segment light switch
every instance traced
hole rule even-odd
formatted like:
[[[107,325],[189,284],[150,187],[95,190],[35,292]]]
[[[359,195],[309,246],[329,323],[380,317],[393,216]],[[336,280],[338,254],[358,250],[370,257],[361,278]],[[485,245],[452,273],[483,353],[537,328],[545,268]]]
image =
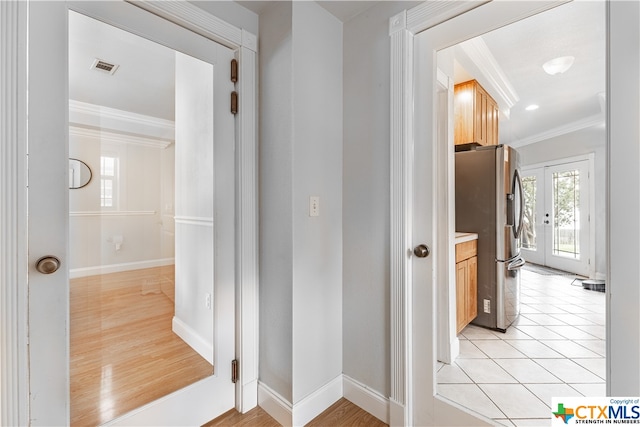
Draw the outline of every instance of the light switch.
[[[320,210],[319,212],[320,206],[319,207],[320,202],[320,198],[317,196],[310,196],[309,203],[309,216],[312,217],[316,217],[320,215]]]

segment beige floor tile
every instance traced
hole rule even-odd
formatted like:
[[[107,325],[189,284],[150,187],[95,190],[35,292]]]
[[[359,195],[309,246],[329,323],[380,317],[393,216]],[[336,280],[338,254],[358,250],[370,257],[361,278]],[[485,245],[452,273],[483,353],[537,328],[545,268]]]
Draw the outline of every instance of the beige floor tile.
[[[477,385],[473,384],[444,384],[438,386],[437,390],[438,394],[489,418],[506,418],[505,414],[495,405]]]
[[[567,358],[596,358],[600,357],[598,354],[580,345],[568,340],[540,340],[540,342],[546,345],[561,354]]]
[[[462,359],[455,361],[473,381],[478,384],[489,383],[505,384],[510,383],[516,383],[516,380],[491,359]]]
[[[536,395],[537,397],[551,409],[552,401],[552,397],[581,397],[582,394],[570,386],[564,383],[559,384],[524,384],[526,388]]]
[[[603,381],[598,383],[590,383],[582,384],[574,383],[568,384],[579,392],[584,396],[589,397],[601,397],[606,396],[606,385]]]
[[[535,395],[520,384],[481,384],[480,387],[496,405],[503,412],[511,419],[516,418],[542,418],[546,416],[550,416],[550,411],[547,405],[538,399]]]
[[[488,358],[488,356],[479,349],[472,341],[468,340],[460,340],[460,352],[458,356],[459,359],[469,359]]]
[[[565,382],[566,383],[575,384],[584,383],[598,383],[602,381],[599,377],[592,373],[588,370],[569,359],[534,359],[534,361]]]
[[[471,342],[475,344],[479,349],[492,359],[501,358],[526,358],[525,355],[503,340],[472,340]]]
[[[517,379],[521,383],[538,383],[543,384],[562,383],[562,380],[561,380],[533,361],[529,359],[495,359],[493,360],[512,376]]]
[[[573,342],[582,346],[594,352],[603,357],[607,356],[606,355],[606,341],[602,339],[596,340],[573,340]]]
[[[543,326],[530,326],[525,325],[521,326],[516,327],[526,334],[538,340],[545,339],[551,340],[556,339],[561,339],[559,340],[566,339],[558,334]]]
[[[508,340],[507,342],[511,345],[530,358],[562,358],[563,356],[559,353],[547,346],[536,340]]]
[[[578,358],[574,359],[574,362],[580,365],[600,377],[603,381],[606,380],[606,364],[604,356],[599,358],[584,358],[586,359]]]
[[[455,384],[474,383],[464,372],[458,365],[454,364],[450,365],[446,364],[437,372],[437,384]]]
[[[576,339],[589,339],[598,338],[585,331],[573,326],[567,325],[562,326],[554,325],[550,325],[546,327],[556,333],[566,338],[571,340]]]

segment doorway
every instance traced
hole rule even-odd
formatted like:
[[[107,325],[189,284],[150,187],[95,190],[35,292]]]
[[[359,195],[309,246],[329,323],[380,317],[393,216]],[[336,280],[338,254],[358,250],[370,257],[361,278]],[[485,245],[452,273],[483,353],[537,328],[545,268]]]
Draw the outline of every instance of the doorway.
[[[69,190],[69,165],[67,139],[68,132],[67,37],[68,8],[83,14],[164,44],[176,47],[187,56],[197,57],[215,66],[227,88],[214,94],[215,111],[231,116],[227,102],[234,85],[230,78],[230,60],[239,53],[183,28],[190,25],[186,15],[192,12],[209,15],[195,7],[164,15],[181,21],[184,26],[178,26],[126,2],[94,2],[83,4],[54,3],[30,5],[29,85],[29,171],[30,175],[29,198],[30,254],[49,253],[60,258],[59,270],[51,274],[38,274],[35,269],[29,274],[29,298],[30,376],[29,388],[31,393],[30,418],[46,424],[69,424],[69,408],[68,383],[68,283],[70,260],[66,253],[69,225]],[[209,301],[201,292],[195,292],[202,309],[213,312],[213,362],[215,372],[205,378],[131,412],[110,424],[203,423],[242,402],[252,406],[251,393],[241,394],[246,388],[233,384],[232,364],[236,350],[235,342],[236,324],[235,301],[246,311],[239,318],[255,318],[255,306],[251,300],[246,308],[243,297],[236,298],[236,284],[252,290],[254,284],[246,281],[250,276],[236,280],[236,276],[255,270],[254,246],[246,246],[247,241],[256,238],[253,227],[240,238],[235,224],[254,223],[256,206],[248,203],[239,210],[236,197],[249,201],[254,200],[253,169],[239,171],[236,162],[244,166],[252,165],[255,153],[254,122],[230,118],[210,127],[215,135],[208,141],[216,156],[202,156],[197,159],[215,161],[212,173],[215,190],[198,192],[198,207],[212,201],[216,222],[213,227],[229,238],[230,246],[213,254],[204,252],[186,257],[186,263],[194,262],[206,269],[214,265],[215,287]],[[111,240],[105,243],[115,252],[124,252],[127,241],[133,245],[140,242],[120,234],[110,234]],[[114,157],[105,155],[105,174],[93,164],[95,176],[113,177],[122,165],[115,167]],[[251,52],[244,48],[239,31],[224,41],[228,46],[240,49],[251,65]],[[255,85],[255,70],[249,65],[243,76],[249,97]],[[105,184],[102,198],[98,189],[98,202],[113,205],[114,192],[109,193]],[[185,220],[205,224],[205,216],[185,210]],[[189,118],[201,124],[197,128],[187,122],[186,128],[202,130],[207,122],[194,112]],[[252,327],[237,329],[251,332],[246,350],[255,350]],[[249,356],[246,385],[251,386],[253,363]],[[234,138],[235,125],[250,131],[243,137]],[[193,182],[188,175],[189,190],[201,189],[200,182]],[[246,102],[247,118],[255,117],[251,111],[256,105]],[[236,180],[249,180],[237,193]],[[148,193],[130,200],[133,204],[144,200]],[[236,263],[236,251],[248,256]],[[134,176],[142,181],[145,174],[139,170]],[[245,150],[242,155],[236,154],[237,144]],[[221,22],[208,15],[208,27],[212,21]],[[163,5],[150,5],[149,8],[162,9]],[[200,255],[207,256],[206,263],[201,262]],[[188,267],[189,275],[196,270]],[[200,153],[190,150],[194,156]]]
[[[522,253],[529,262],[588,277],[594,277],[595,263],[591,243],[594,239],[590,219],[594,217],[592,204],[593,196],[592,173],[593,155],[591,159],[550,164],[545,166],[527,167],[523,169],[523,187],[526,195],[525,214],[522,242]]]
[[[441,49],[478,35],[491,28],[499,28],[527,16],[531,16],[558,5],[558,3],[539,3],[527,7],[523,4],[512,2],[505,9],[494,1],[436,25],[432,22],[422,18],[419,24],[415,22],[426,7],[408,11],[406,26],[410,35],[404,33],[392,34],[392,40],[397,46],[392,45],[392,65],[397,53],[402,60],[400,70],[404,73],[392,74],[392,83],[405,83],[414,79],[411,96],[400,96],[397,102],[392,95],[392,106],[408,116],[404,126],[392,127],[392,135],[399,138],[399,142],[392,141],[394,147],[413,147],[413,161],[398,162],[409,170],[403,177],[410,176],[408,183],[400,188],[412,190],[413,194],[403,206],[412,208],[412,221],[402,229],[411,234],[411,245],[427,242],[438,242],[440,233],[449,229],[450,215],[445,218],[436,211],[431,192],[437,176],[432,173],[426,176],[420,169],[426,164],[431,165],[436,171],[436,161],[446,165],[446,159],[437,156],[438,149],[430,141],[437,141],[435,126],[436,112],[434,108],[436,71],[435,52]],[[434,295],[422,290],[432,283],[430,263],[413,257],[407,264],[411,269],[411,278],[408,282],[415,310],[411,313],[413,360],[424,360],[425,354],[433,354],[433,334],[420,335],[415,328],[431,331],[433,319],[418,312],[416,308],[432,302]],[[424,404],[433,402],[436,412],[431,412],[427,409],[413,408],[414,422],[428,423],[430,419],[437,419],[437,408],[448,407],[432,396],[428,386],[431,375],[413,364],[413,374],[410,378],[419,378],[427,383],[426,387],[413,383],[413,399]],[[450,249],[438,247],[438,258],[433,261],[436,273],[442,268],[449,268]],[[392,86],[392,94],[398,95],[403,85]],[[401,138],[401,130],[410,132],[407,139]],[[410,48],[403,55],[403,49],[408,49],[401,40],[406,40]],[[421,182],[420,190],[411,184],[415,182]],[[428,225],[419,225],[416,221],[426,221]],[[391,19],[392,24],[403,21]],[[419,141],[427,147],[420,147]],[[392,185],[397,182],[392,178]]]

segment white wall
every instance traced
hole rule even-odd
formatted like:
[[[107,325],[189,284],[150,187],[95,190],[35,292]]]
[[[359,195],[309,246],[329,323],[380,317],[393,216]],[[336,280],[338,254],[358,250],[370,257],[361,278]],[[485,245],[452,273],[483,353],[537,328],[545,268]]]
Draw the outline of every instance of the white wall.
[[[293,292],[293,210],[292,205],[293,173],[292,164],[293,160],[292,57],[292,4],[285,2],[276,2],[261,17],[259,48],[260,90],[260,152],[259,156],[260,180],[260,215],[259,219],[260,241],[260,303],[259,379],[288,401],[292,402]]]
[[[517,148],[521,156],[522,166],[554,161],[585,154],[594,154],[594,169],[592,179],[594,183],[595,197],[592,201],[595,213],[594,223],[595,229],[595,241],[591,243],[595,248],[595,269],[597,278],[606,278],[607,270],[606,247],[606,190],[607,186],[606,165],[606,133],[604,125],[585,129]]]
[[[293,400],[294,404],[341,374],[342,370],[342,135],[343,128],[342,99],[342,23],[315,2],[293,2],[293,57],[293,246]],[[318,196],[320,200],[320,216],[309,217],[309,196]]]
[[[212,119],[214,115],[213,95],[214,73],[213,66],[190,56],[176,52],[176,101],[175,110],[176,136],[175,207],[175,311],[172,329],[213,365],[213,343],[214,335],[212,309],[214,289],[214,128]],[[208,295],[211,302],[208,307],[205,303]]]
[[[261,106],[260,197],[260,381],[294,406],[309,395],[342,374],[342,66],[342,23],[314,2],[273,3],[261,16],[260,33]],[[309,217],[309,196],[318,196],[320,200],[320,216]]]
[[[343,197],[343,373],[385,396],[390,394],[390,305],[389,272],[390,219],[389,215],[390,97],[390,57],[389,18],[401,11],[415,6],[420,2],[382,2],[344,24],[344,96]]]
[[[607,356],[609,396],[640,395],[640,327],[640,288],[639,284],[640,270],[640,130],[637,123],[640,112],[640,21],[640,4],[636,2],[613,1],[608,3],[609,59],[607,98],[610,106],[608,122],[609,142],[608,160],[609,188],[608,234],[609,252],[609,269],[608,288],[610,292],[610,308],[608,312],[608,322],[610,334],[607,338],[611,350]]]
[[[151,262],[163,263],[162,259],[173,258],[173,247],[163,250],[160,223],[161,201],[161,159],[164,148],[137,144],[125,135],[94,131],[75,131],[73,127],[70,132],[69,145],[70,157],[79,159],[88,164],[93,174],[92,179],[86,187],[70,190],[69,194],[70,212],[70,267],[72,276],[99,274],[100,268],[130,264],[119,269],[129,269],[142,268]],[[111,153],[119,158],[118,195],[117,206],[111,209],[100,208],[100,157],[102,153]],[[124,239],[118,250],[113,240],[118,235]],[[165,171],[170,177],[173,171]]]

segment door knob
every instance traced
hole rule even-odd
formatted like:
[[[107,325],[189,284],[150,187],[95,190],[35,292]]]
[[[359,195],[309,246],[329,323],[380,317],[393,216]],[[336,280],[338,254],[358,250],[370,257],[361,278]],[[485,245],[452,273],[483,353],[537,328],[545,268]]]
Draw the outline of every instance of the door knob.
[[[421,245],[416,246],[413,251],[414,255],[420,258],[424,258],[428,256],[430,254],[430,250],[429,247],[423,244],[419,244]]]
[[[36,262],[36,270],[43,274],[51,274],[55,272],[59,269],[60,265],[60,261],[57,257],[53,256],[45,256],[41,258]]]

